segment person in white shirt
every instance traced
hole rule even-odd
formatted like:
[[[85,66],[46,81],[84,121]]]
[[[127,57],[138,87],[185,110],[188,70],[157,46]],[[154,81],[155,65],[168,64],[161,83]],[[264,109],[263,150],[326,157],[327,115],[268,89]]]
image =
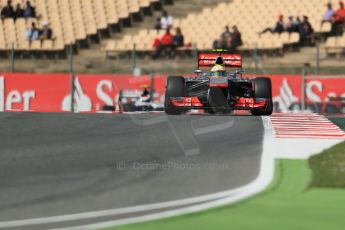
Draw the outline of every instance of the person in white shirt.
[[[170,29],[172,27],[173,23],[173,17],[168,15],[167,11],[163,11],[163,16],[162,16],[160,21],[161,27],[161,29]]]
[[[333,10],[332,5],[333,4],[329,3],[325,6],[327,6],[327,9],[323,16],[323,20],[322,23],[327,22],[331,22],[333,17],[335,14],[335,10]]]
[[[28,41],[31,42],[34,40],[38,40],[39,39],[40,31],[37,27],[35,22],[32,22],[31,26],[32,27],[27,30],[26,35]]]

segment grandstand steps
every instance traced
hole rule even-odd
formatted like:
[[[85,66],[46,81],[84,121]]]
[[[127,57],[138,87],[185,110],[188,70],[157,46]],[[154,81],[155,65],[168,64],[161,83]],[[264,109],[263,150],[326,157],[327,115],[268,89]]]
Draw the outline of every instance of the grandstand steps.
[[[126,35],[133,35],[137,33],[141,29],[151,29],[155,25],[156,19],[162,15],[162,9],[150,12],[152,14],[147,14],[140,20],[133,20],[130,26],[122,27],[121,33],[111,33],[110,38],[104,37],[100,40],[100,45],[96,42],[91,42],[88,48],[79,49],[78,55],[80,58],[84,58],[89,59],[90,57],[99,59],[103,60],[106,55],[104,51],[100,48],[106,45],[107,41],[115,39],[115,40],[122,39]],[[218,3],[218,1],[202,0],[174,0],[174,4],[165,5],[162,7],[170,13],[176,19],[186,17],[188,14],[193,12],[197,13],[201,11],[206,7],[211,7]],[[233,0],[223,0],[226,2],[230,2]]]
[[[202,9],[212,7],[219,3],[220,1],[214,0],[175,0],[175,4],[171,6],[166,7],[166,11],[167,10],[176,18],[180,18],[185,17],[190,13],[197,13],[201,12]],[[232,2],[232,0],[222,0],[221,2]]]
[[[163,8],[168,11],[168,13],[174,17],[174,19],[178,19],[186,17],[189,13],[197,13],[201,12],[204,8],[213,7],[220,2],[216,0],[173,0],[174,3],[169,5],[164,5]],[[162,10],[157,11],[153,11],[152,15],[147,15],[140,21],[133,22],[131,27],[124,27],[121,33],[113,33],[110,39],[114,39],[118,40],[122,39],[125,35],[135,35],[139,30],[144,29],[152,29],[156,23],[156,19],[162,15]],[[109,39],[103,39],[101,43],[103,47]],[[234,0],[224,0],[221,2],[231,2]]]

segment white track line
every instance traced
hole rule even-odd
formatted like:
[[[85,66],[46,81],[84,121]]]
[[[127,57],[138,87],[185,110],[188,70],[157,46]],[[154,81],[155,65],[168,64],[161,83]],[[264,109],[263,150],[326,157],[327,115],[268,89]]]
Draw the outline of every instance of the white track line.
[[[33,225],[45,224],[62,222],[80,220],[91,218],[103,217],[134,213],[154,210],[166,208],[170,208],[192,204],[223,198],[223,197],[232,195],[232,194],[237,192],[237,189],[201,196],[185,199],[171,201],[167,202],[155,203],[144,205],[122,208],[105,210],[81,213],[66,215],[38,218],[19,220],[0,222],[0,228],[19,227]]]
[[[166,208],[170,208],[192,204],[218,199],[228,196],[230,196],[234,193],[236,193],[239,188],[231,190],[208,195],[191,198],[159,203],[154,203],[145,205],[135,206],[125,208],[113,209],[97,211],[58,216],[39,218],[29,219],[9,221],[5,222],[0,222],[0,228],[16,227],[33,225],[54,223],[70,221],[80,220],[84,219],[102,217],[118,215],[149,211]]]

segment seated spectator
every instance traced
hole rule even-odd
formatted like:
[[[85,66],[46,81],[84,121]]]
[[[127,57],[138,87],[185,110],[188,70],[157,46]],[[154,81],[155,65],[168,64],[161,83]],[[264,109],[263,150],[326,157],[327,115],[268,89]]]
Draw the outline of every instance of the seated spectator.
[[[1,11],[1,19],[8,18],[13,18],[14,16],[14,9],[12,5],[12,0],[8,0],[7,3],[7,4]]]
[[[243,45],[241,34],[236,25],[235,24],[232,28],[233,32],[231,37],[230,40],[229,47],[229,51],[230,53],[234,53],[236,52],[238,47]]]
[[[32,22],[31,29],[30,27],[27,31],[27,41],[28,39],[30,43],[31,42],[35,40],[38,40],[40,36],[40,31],[37,27],[35,22]]]
[[[176,33],[173,37],[173,43],[171,57],[174,57],[176,54],[176,49],[180,47],[184,47],[184,35],[183,35],[181,30],[178,26],[176,29]]]
[[[345,11],[344,4],[341,0],[339,3],[339,8],[335,13],[333,18],[332,29],[332,35],[334,35],[338,36],[342,34],[344,25],[345,25]]]
[[[154,49],[158,49],[157,48],[160,44],[160,38],[158,37],[159,33],[158,29],[157,32],[155,39],[154,37],[153,45],[152,45]]]
[[[35,18],[36,16],[36,11],[34,7],[32,6],[30,1],[27,1],[26,3],[26,7],[24,8],[24,12],[23,16],[26,18]]]
[[[341,0],[339,3],[339,8],[335,13],[335,18],[336,22],[345,23],[345,11],[344,4]]]
[[[227,49],[231,38],[232,34],[230,31],[228,26],[225,26],[225,31],[220,35],[219,39],[215,40],[213,43],[213,48],[216,49]]]
[[[170,29],[172,27],[173,23],[173,17],[168,15],[167,11],[163,11],[163,14],[160,20],[160,23],[161,29]]]
[[[44,22],[43,24],[43,28],[40,32],[40,40],[51,40],[53,36],[53,33],[51,28],[48,22]]]
[[[296,19],[296,24],[298,27],[299,29],[299,27],[302,22],[299,16],[297,16]]]
[[[310,36],[314,33],[314,30],[312,26],[309,21],[309,18],[307,16],[303,16],[303,20],[301,24],[300,25],[300,44],[302,45],[306,45],[308,41],[309,38],[310,40]]]
[[[273,33],[278,33],[280,34],[284,32],[285,30],[284,20],[284,16],[282,15],[280,15],[277,22],[276,23],[275,27],[273,28],[268,28],[264,29],[261,33],[259,33],[260,35],[268,32]]]
[[[300,19],[298,16],[295,21],[293,17],[294,16],[289,16],[289,20],[286,26],[286,31],[290,33],[297,32],[299,32],[299,28],[301,21],[300,23]]]
[[[166,32],[161,39],[160,38],[158,45],[157,43],[156,49],[152,57],[154,59],[155,59],[159,58],[162,52],[165,51],[171,51],[173,44],[174,38],[172,34],[170,33],[170,29],[166,29]]]
[[[176,29],[176,33],[173,37],[173,45],[176,47],[183,47],[184,45],[184,37],[180,28],[178,26]]]
[[[333,16],[335,15],[335,11],[334,11],[331,3],[329,3],[325,6],[327,6],[327,9],[323,16],[323,19],[321,23],[321,27],[325,22],[332,22],[333,20]]]
[[[14,12],[14,20],[16,20],[18,18],[22,18],[24,14],[24,11],[21,7],[20,3],[19,2],[16,6],[16,8]]]
[[[155,23],[154,29],[158,31],[161,29],[162,29],[161,26],[161,18],[157,18],[156,21],[156,25]]]

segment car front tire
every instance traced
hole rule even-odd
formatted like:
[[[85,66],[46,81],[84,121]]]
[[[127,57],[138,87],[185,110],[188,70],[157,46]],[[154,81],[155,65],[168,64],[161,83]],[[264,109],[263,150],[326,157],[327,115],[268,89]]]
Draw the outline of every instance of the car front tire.
[[[269,99],[267,107],[263,109],[255,109],[251,110],[252,115],[259,116],[270,116],[273,112],[272,93],[272,85],[271,80],[270,78],[260,77],[261,78],[256,78],[253,83],[254,89],[255,98],[265,98]]]
[[[167,84],[165,98],[165,106],[164,104],[166,114],[171,115],[179,115],[184,113],[187,111],[183,108],[177,107],[171,104],[168,99],[170,98],[179,97],[185,97],[186,93],[185,86],[185,78],[181,77],[170,76],[167,81]]]

